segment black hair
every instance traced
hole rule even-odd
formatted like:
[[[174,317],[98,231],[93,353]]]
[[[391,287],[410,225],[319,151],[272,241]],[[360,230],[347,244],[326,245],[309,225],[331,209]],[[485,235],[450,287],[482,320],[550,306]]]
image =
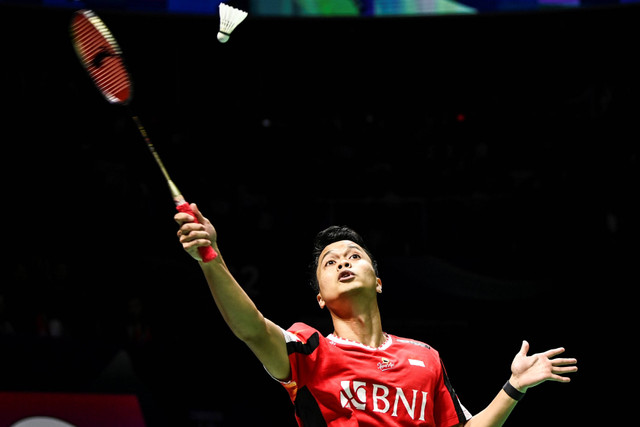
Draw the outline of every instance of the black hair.
[[[372,254],[366,246],[362,237],[354,230],[346,226],[333,225],[319,232],[315,237],[313,242],[312,261],[309,268],[310,278],[310,284],[315,292],[319,292],[319,285],[316,273],[320,255],[325,248],[330,244],[338,241],[349,240],[359,245],[371,259],[376,276],[378,276],[378,268],[377,263]]]

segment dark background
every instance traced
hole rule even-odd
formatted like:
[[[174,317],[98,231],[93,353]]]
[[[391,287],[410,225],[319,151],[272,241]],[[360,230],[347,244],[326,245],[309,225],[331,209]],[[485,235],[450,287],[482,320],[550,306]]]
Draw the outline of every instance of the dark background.
[[[350,225],[364,235],[378,260],[384,288],[380,301],[385,331],[425,341],[439,350],[464,405],[475,414],[487,405],[509,376],[509,366],[523,339],[530,341],[532,353],[563,345],[580,362],[570,384],[546,383],[530,391],[506,424],[515,426],[609,424],[624,412],[617,379],[628,366],[633,288],[638,284],[638,67],[636,58],[638,6],[617,6],[527,13],[386,18],[247,18],[224,45],[216,41],[218,17],[96,10],[117,38],[135,83],[132,109],[139,115],[178,187],[214,222],[226,261],[265,315],[284,327],[302,320],[330,334],[329,316],[318,308],[307,280],[313,234],[331,223]],[[73,10],[4,6],[0,8],[3,96],[2,114],[5,272],[1,287],[0,390],[14,391],[109,392],[138,394],[148,426],[294,426],[293,409],[283,388],[273,382],[243,344],[234,338],[219,316],[198,268],[178,245],[173,205],[163,178],[124,108],[105,102],[75,57],[67,29]],[[144,333],[129,333],[135,325]]]

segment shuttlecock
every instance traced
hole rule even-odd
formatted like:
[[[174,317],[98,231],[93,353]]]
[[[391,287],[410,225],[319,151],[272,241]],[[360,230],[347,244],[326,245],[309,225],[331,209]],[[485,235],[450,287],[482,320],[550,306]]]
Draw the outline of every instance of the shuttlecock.
[[[222,43],[227,42],[232,31],[247,17],[248,13],[242,10],[235,8],[224,3],[220,3],[219,6],[220,26],[217,35],[217,39]]]

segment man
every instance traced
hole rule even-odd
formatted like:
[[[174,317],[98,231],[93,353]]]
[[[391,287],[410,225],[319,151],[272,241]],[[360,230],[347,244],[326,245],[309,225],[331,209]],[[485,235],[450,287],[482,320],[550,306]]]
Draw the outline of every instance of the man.
[[[560,348],[528,356],[529,345],[525,340],[512,362],[512,375],[503,388],[485,409],[473,416],[462,406],[451,384],[437,351],[423,342],[396,336],[383,331],[376,295],[382,291],[382,282],[378,275],[376,262],[359,235],[349,228],[334,226],[320,232],[315,239],[312,283],[316,288],[319,307],[328,310],[333,322],[334,332],[325,337],[313,328],[303,323],[295,323],[287,331],[264,317],[233,277],[223,259],[217,244],[217,232],[210,222],[201,214],[196,205],[191,205],[196,218],[185,213],[177,213],[174,218],[180,226],[178,235],[183,248],[198,261],[220,313],[235,335],[249,347],[271,376],[286,388],[296,409],[296,420],[300,426],[440,426],[493,427],[502,425],[527,389],[546,381],[570,382],[565,374],[577,371],[576,358],[554,358],[565,350]],[[200,260],[198,247],[212,246],[218,255],[214,260],[205,263]]]

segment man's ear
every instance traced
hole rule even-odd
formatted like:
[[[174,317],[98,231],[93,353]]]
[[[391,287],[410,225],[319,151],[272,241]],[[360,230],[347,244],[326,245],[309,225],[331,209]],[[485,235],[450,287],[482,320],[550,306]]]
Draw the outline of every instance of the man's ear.
[[[324,308],[326,304],[322,297],[320,293],[318,293],[316,299],[317,297],[317,301],[321,309],[323,309]]]
[[[380,278],[377,278],[376,281],[377,281],[376,292],[378,293],[382,293],[382,283]]]

